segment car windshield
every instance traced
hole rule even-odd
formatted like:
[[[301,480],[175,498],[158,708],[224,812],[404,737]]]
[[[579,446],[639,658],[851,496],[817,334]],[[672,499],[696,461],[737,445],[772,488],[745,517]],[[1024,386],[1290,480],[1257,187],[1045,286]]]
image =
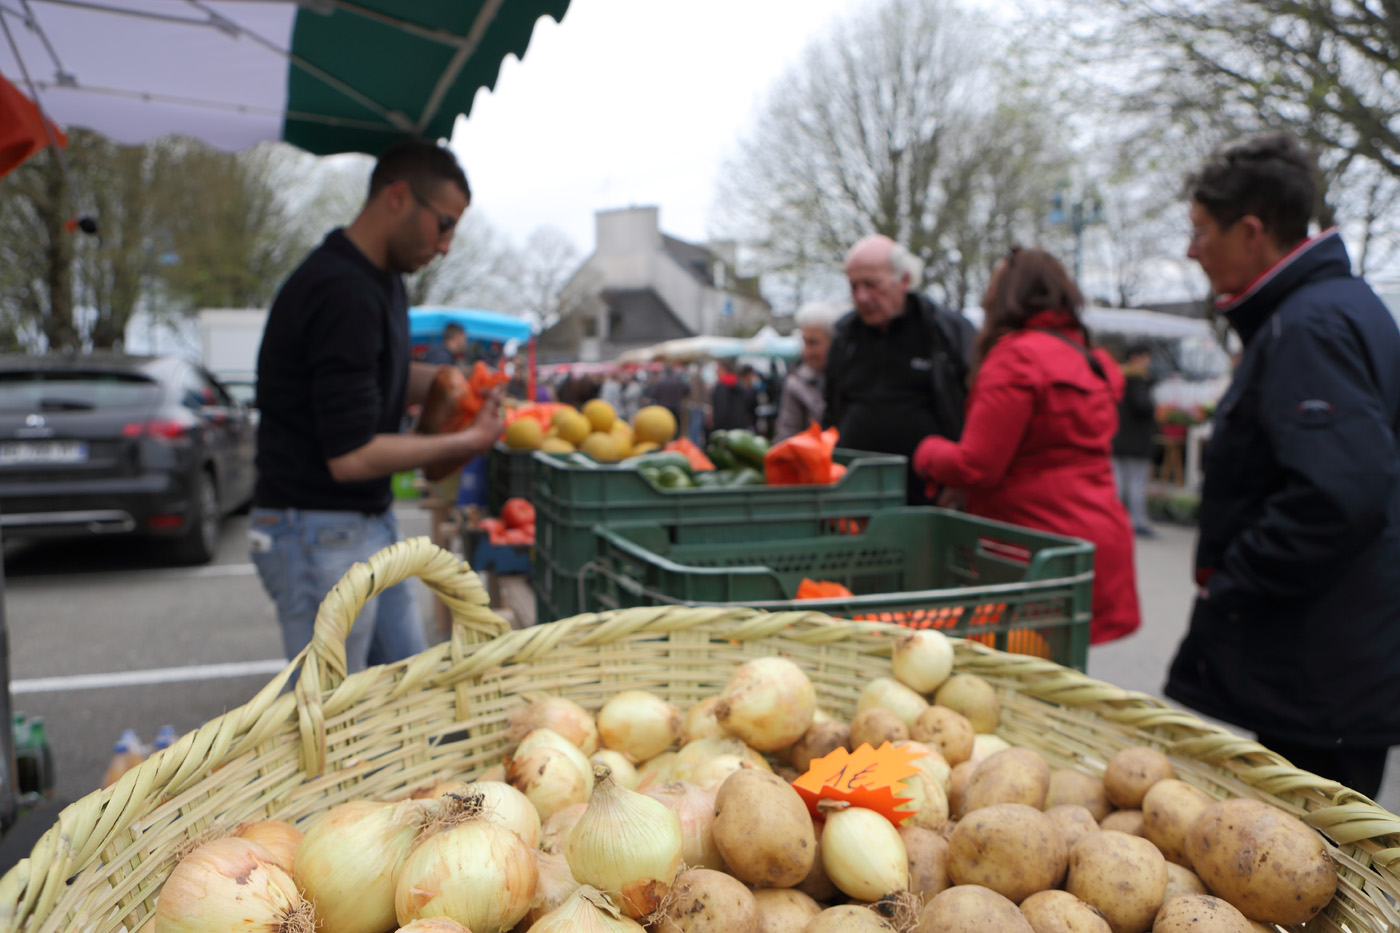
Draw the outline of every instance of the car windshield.
[[[0,373],[0,411],[21,411],[32,412],[118,408],[152,404],[160,398],[160,387],[147,377],[136,373],[103,372],[11,371]]]

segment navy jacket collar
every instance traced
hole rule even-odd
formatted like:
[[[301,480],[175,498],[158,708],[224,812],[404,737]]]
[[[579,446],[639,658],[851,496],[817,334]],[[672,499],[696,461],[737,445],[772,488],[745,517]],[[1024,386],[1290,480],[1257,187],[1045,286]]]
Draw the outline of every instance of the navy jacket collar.
[[[1351,263],[1344,245],[1336,228],[1331,228],[1301,244],[1271,267],[1240,293],[1218,299],[1216,303],[1217,309],[1225,314],[1246,345],[1287,296],[1304,284],[1318,278],[1351,277]]]

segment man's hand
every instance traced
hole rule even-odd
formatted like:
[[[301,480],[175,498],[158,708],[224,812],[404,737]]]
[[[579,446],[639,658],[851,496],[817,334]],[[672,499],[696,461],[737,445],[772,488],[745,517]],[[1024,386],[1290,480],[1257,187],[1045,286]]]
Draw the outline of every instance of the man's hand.
[[[505,386],[495,386],[486,396],[472,424],[461,432],[463,439],[468,440],[471,446],[471,452],[467,456],[475,456],[489,452],[503,431],[505,426],[503,403],[505,396]]]

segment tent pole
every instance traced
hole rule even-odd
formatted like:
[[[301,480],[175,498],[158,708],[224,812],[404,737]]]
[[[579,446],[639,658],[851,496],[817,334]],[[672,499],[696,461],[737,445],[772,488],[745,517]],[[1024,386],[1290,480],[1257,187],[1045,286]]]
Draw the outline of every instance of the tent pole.
[[[532,403],[537,400],[537,372],[536,339],[532,334],[528,342],[527,402]]]

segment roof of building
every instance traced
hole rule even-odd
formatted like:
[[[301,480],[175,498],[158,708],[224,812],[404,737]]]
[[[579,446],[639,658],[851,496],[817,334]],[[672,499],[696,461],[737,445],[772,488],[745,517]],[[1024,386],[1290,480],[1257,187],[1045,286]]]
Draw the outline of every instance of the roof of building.
[[[653,289],[648,287],[637,289],[603,289],[601,295],[616,323],[610,327],[609,338],[611,343],[651,342],[695,335],[694,331],[685,325]]]

